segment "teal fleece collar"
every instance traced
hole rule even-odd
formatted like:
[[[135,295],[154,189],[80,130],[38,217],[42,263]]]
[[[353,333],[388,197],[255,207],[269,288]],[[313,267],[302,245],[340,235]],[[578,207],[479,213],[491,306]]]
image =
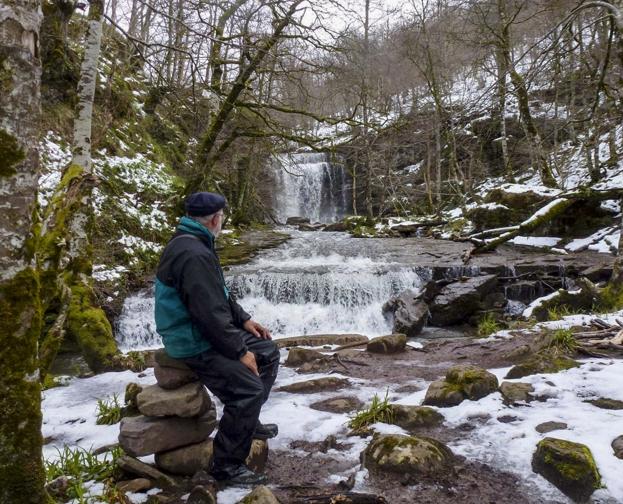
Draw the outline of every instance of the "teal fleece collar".
[[[192,234],[199,237],[203,236],[208,237],[211,244],[214,245],[215,238],[211,231],[197,221],[189,217],[185,216],[181,218],[177,228],[178,231]]]

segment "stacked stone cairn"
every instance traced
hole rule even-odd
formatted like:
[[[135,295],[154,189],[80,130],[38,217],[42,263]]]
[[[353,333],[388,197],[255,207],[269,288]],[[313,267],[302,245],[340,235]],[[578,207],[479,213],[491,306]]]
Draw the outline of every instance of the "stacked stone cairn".
[[[154,353],[154,373],[158,383],[144,388],[131,383],[126,390],[126,403],[137,407],[139,415],[122,418],[120,427],[119,444],[130,457],[139,457],[155,454],[155,463],[158,469],[167,473],[180,476],[192,476],[201,471],[209,470],[213,457],[212,434],[217,426],[216,409],[206,389],[199,380],[198,376],[181,361],[170,358],[162,349]],[[260,472],[264,470],[268,454],[268,446],[266,441],[254,440],[247,462],[252,469]],[[128,392],[133,390],[136,398],[128,397]]]

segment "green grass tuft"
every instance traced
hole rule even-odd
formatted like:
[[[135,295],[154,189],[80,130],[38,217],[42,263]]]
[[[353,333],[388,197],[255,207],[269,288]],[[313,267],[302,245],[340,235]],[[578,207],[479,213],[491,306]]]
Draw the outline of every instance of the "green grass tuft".
[[[492,334],[502,329],[501,325],[499,323],[495,318],[495,316],[491,313],[486,313],[483,317],[479,322],[477,328],[477,333],[478,337],[487,337]]]
[[[572,354],[576,352],[578,347],[577,341],[572,330],[567,328],[568,329],[558,329],[553,332],[549,345],[549,348],[555,351],[568,354]]]
[[[101,425],[112,425],[118,423],[121,419],[121,406],[117,394],[115,394],[109,399],[97,401],[96,420],[96,424]]]
[[[365,429],[368,426],[378,422],[392,423],[394,419],[393,409],[389,403],[388,392],[388,388],[382,401],[377,394],[375,394],[369,407],[355,414],[350,420],[348,424],[350,428],[356,431],[360,431]]]

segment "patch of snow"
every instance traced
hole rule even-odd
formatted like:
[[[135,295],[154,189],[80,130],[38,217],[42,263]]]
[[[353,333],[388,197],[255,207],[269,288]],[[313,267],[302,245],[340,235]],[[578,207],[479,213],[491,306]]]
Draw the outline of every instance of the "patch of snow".
[[[561,241],[561,238],[555,237],[544,237],[522,236],[517,236],[509,241],[516,245],[539,247],[553,247]]]

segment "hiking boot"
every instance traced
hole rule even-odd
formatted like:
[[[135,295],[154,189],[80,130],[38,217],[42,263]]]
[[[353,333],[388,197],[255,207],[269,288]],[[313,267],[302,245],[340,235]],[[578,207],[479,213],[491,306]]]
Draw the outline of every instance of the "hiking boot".
[[[277,424],[263,424],[258,421],[253,437],[254,439],[263,440],[272,439],[278,435],[278,428]]]
[[[212,469],[211,474],[217,481],[219,487],[232,485],[247,486],[260,485],[267,482],[267,478],[265,475],[259,474],[251,470],[244,464],[226,464]]]

